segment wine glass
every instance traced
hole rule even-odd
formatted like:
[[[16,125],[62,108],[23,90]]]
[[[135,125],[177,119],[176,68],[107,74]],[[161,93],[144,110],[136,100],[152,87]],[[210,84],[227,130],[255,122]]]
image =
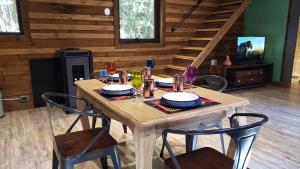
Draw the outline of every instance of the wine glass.
[[[111,78],[111,83],[113,83],[113,74],[115,74],[117,69],[116,70],[116,66],[115,63],[109,62],[107,64],[107,71]]]
[[[140,94],[140,90],[139,90],[143,83],[143,80],[141,71],[132,71],[131,74],[131,79],[132,77],[131,83],[132,81],[132,86],[135,87],[136,91],[135,90],[136,102],[137,100],[137,99],[141,93]]]
[[[190,88],[192,88],[192,85],[193,83],[196,79],[197,74],[197,70],[195,66],[189,66],[187,67],[186,78],[187,82],[190,84]]]
[[[146,62],[146,67],[148,67],[152,69],[154,69],[154,61],[152,59],[148,59]]]

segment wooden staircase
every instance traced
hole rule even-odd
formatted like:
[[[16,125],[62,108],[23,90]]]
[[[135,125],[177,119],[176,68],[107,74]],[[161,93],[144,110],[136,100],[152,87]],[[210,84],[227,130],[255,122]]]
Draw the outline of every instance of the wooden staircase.
[[[198,68],[205,60],[210,54],[221,40],[223,39],[225,35],[230,29],[242,14],[250,3],[251,0],[231,0],[229,1],[224,1],[218,5],[214,11],[212,11],[201,27],[201,28],[196,31],[200,37],[194,37],[189,39],[188,46],[181,47],[181,53],[173,57],[173,61],[172,65],[166,65],[164,72],[158,75],[165,77],[169,77],[177,73],[185,73],[187,65],[191,65]]]

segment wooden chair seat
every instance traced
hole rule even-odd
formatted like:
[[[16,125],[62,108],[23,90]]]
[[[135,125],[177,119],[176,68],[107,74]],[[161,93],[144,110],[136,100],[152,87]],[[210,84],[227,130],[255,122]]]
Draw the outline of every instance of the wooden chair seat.
[[[77,155],[86,148],[86,147],[93,139],[99,132],[102,128],[94,128],[96,129],[91,129],[75,132],[70,133],[68,134],[55,136],[55,141],[57,146],[57,150],[58,150],[62,158],[69,158],[73,156]],[[117,141],[111,136],[109,134],[105,134],[98,140],[87,152],[87,154],[91,153],[95,153],[111,149],[113,146],[117,145]]]
[[[232,168],[234,161],[230,158],[223,154],[212,148],[205,147],[194,151],[176,156],[176,158],[181,168],[182,169],[232,169]],[[170,158],[165,160],[165,168],[168,169],[175,169],[171,159]]]

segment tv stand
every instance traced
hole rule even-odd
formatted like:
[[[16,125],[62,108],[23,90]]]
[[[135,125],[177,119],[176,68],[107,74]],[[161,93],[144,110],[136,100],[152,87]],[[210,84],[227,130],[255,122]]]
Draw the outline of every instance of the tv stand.
[[[273,73],[273,64],[252,64],[250,65],[241,65],[225,67],[224,68],[223,74],[224,78],[228,81],[228,86],[226,90],[227,91],[231,91],[244,89],[248,89],[256,87],[261,87],[266,86],[271,82]]]

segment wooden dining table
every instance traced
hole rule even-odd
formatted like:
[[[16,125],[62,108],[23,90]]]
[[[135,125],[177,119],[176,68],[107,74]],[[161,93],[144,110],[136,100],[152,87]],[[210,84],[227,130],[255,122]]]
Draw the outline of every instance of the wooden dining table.
[[[133,134],[135,149],[136,165],[136,169],[152,169],[152,158],[155,141],[160,137],[163,131],[168,128],[196,128],[200,123],[206,125],[212,124],[218,120],[232,115],[236,110],[240,113],[245,112],[244,106],[248,105],[250,103],[247,99],[207,89],[199,87],[191,88],[189,92],[193,92],[202,97],[208,98],[220,103],[222,103],[217,105],[189,110],[176,113],[169,114],[146,104],[142,101],[134,101],[134,99],[115,100],[113,101],[108,99],[101,95],[95,90],[100,89],[107,84],[95,79],[90,80],[76,81],[77,89],[77,95],[83,97],[89,101],[96,110],[110,118],[126,125],[130,128]],[[233,158],[235,150],[234,144],[231,140],[228,150],[227,155]],[[154,91],[154,98],[160,98],[167,92],[159,89]],[[86,129],[90,127],[89,121],[86,117],[81,119],[82,126]],[[246,119],[241,119],[241,123],[245,123]],[[81,103],[78,103],[79,108],[83,106]],[[160,77],[155,76],[152,78],[156,79]]]

